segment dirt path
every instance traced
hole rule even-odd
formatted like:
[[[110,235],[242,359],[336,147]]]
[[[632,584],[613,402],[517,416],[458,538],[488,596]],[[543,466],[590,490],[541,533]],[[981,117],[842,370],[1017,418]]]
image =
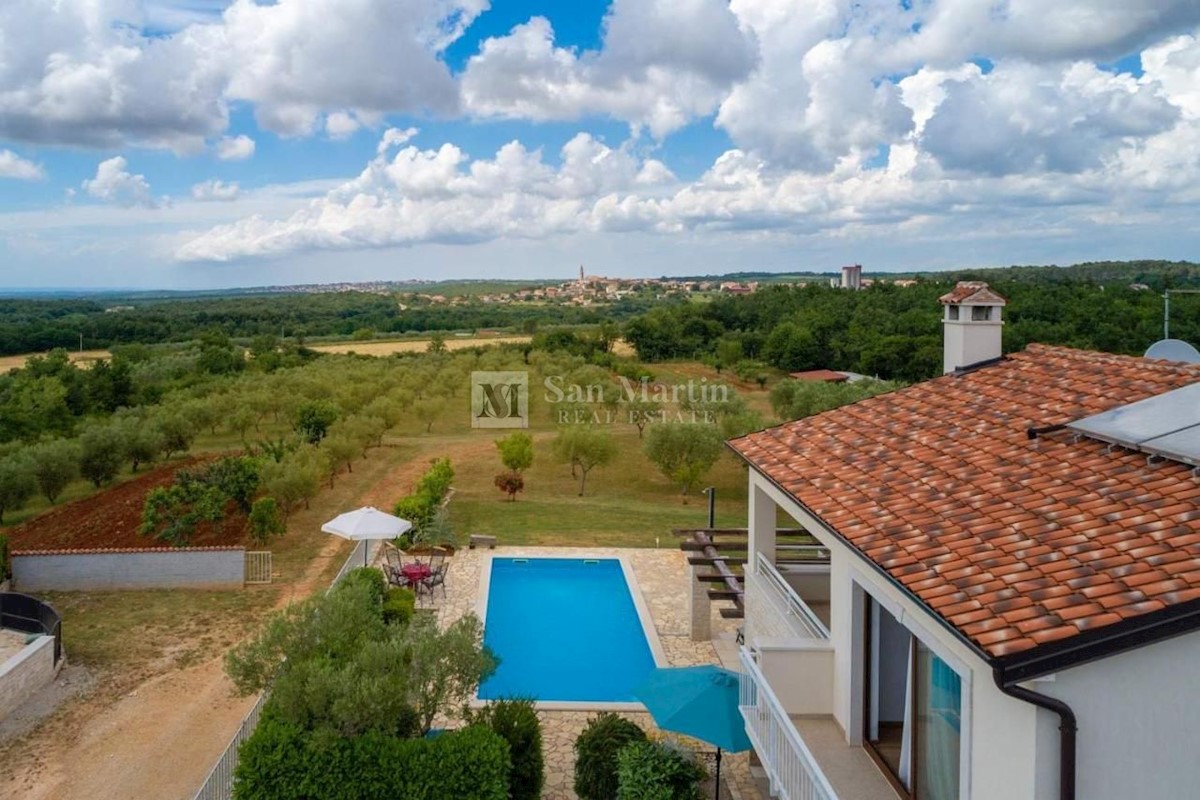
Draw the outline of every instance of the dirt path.
[[[201,663],[154,677],[113,702],[87,698],[34,734],[41,757],[4,770],[0,778],[0,799],[36,800],[190,800],[254,702],[254,698],[237,698],[223,668],[223,657],[215,657]],[[461,442],[432,444],[392,469],[360,495],[359,502],[385,507],[409,491],[432,457],[446,455],[454,459],[491,457],[495,447],[491,441],[465,440]],[[334,564],[344,560],[346,543],[331,536],[297,579],[287,584],[278,601],[281,606],[325,588]]]

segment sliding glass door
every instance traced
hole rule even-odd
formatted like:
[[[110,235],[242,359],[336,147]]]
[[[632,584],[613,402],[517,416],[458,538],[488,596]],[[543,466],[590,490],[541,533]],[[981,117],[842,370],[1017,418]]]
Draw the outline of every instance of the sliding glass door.
[[[865,670],[864,738],[868,750],[889,776],[898,790],[915,800],[959,800],[962,688],[960,676],[872,598],[868,596],[865,638]]]

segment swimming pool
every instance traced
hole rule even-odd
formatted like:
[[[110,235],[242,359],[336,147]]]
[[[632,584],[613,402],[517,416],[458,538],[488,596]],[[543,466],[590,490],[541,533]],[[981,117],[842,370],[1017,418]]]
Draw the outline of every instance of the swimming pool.
[[[635,601],[632,570],[621,559],[513,558],[493,557],[485,568],[486,604],[484,609],[485,643],[501,658],[497,671],[479,687],[479,698],[526,697],[544,702],[633,703],[633,691],[658,664],[648,636],[658,645],[648,613]]]

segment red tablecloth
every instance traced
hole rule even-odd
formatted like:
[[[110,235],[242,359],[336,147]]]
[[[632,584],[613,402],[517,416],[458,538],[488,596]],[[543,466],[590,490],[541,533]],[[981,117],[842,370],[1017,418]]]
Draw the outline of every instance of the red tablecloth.
[[[431,576],[432,571],[429,565],[421,563],[412,563],[403,565],[401,572],[410,583],[417,583]]]

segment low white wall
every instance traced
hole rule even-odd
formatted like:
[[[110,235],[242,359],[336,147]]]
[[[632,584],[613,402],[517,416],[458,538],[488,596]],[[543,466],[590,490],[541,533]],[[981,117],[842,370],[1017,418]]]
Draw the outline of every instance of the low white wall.
[[[790,643],[775,643],[761,639],[758,643],[758,663],[764,677],[788,714],[807,715],[831,715],[833,710],[833,689],[834,649],[827,644],[797,645]]]
[[[106,551],[99,550],[20,552],[12,553],[13,588],[20,592],[176,588],[230,589],[243,587],[245,568],[245,554],[242,548],[212,547]]]
[[[57,671],[54,661],[54,636],[41,636],[3,664],[0,664],[0,719],[4,718],[55,677]]]

